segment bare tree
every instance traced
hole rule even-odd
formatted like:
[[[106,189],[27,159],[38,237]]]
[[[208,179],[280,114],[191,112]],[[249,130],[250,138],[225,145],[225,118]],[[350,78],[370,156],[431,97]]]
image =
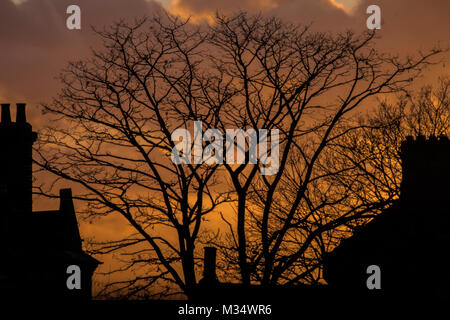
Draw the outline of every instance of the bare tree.
[[[109,294],[119,293],[123,296],[149,296],[149,287],[154,290],[151,295],[158,296],[182,292],[189,295],[196,282],[196,240],[200,233],[203,218],[228,198],[219,191],[213,191],[218,180],[214,173],[218,166],[178,165],[171,161],[171,153],[174,146],[171,135],[176,128],[187,127],[189,121],[201,120],[206,124],[215,121],[215,112],[201,102],[203,81],[200,70],[206,34],[188,23],[163,14],[155,19],[140,19],[133,23],[118,22],[109,29],[95,32],[104,40],[102,51],[94,51],[91,60],[70,63],[60,77],[64,87],[58,97],[50,104],[43,105],[44,112],[54,116],[55,121],[40,136],[35,159],[38,168],[81,186],[83,191],[76,198],[86,202],[85,214],[95,217],[119,213],[124,219],[124,225],[135,232],[122,239],[93,243],[93,254],[120,252],[124,264],[120,264],[116,272],[126,272],[132,277],[107,284],[102,293]],[[41,185],[39,193],[49,195],[53,191]]]
[[[222,107],[220,119],[223,129],[229,125],[249,129],[279,130],[280,159],[276,173],[272,175],[262,175],[259,170],[266,165],[260,162],[256,165],[225,166],[230,176],[232,190],[235,195],[236,221],[224,216],[229,232],[224,243],[219,244],[229,267],[239,271],[241,283],[248,284],[254,282],[266,285],[320,281],[320,255],[334,245],[338,234],[347,232],[346,225],[387,206],[388,200],[356,202],[350,195],[352,186],[334,185],[330,177],[338,176],[347,169],[335,166],[332,162],[333,143],[360,129],[362,124],[350,124],[358,109],[371,98],[380,95],[403,91],[440,50],[436,49],[428,53],[402,59],[377,52],[373,47],[375,33],[368,33],[356,36],[350,32],[336,35],[311,32],[308,27],[286,24],[275,18],[264,18],[243,13],[232,17],[218,16],[212,41],[221,53],[215,60],[216,68],[233,84],[234,98],[229,105]]]
[[[340,174],[342,170],[327,163],[334,142],[360,129],[361,123],[348,126],[357,109],[371,97],[403,90],[440,49],[405,60],[379,53],[373,48],[374,32],[356,36],[350,32],[336,35],[312,32],[309,27],[287,24],[277,19],[240,13],[230,17],[218,15],[215,25],[196,27],[167,15],[139,20],[132,24],[117,22],[110,29],[96,32],[104,41],[103,50],[93,52],[93,59],[71,63],[61,76],[63,90],[52,103],[43,105],[44,111],[56,119],[40,136],[35,159],[38,168],[79,185],[83,190],[76,198],[86,202],[85,213],[91,217],[119,214],[135,233],[122,239],[93,244],[96,253],[121,252],[125,264],[117,272],[127,272],[131,278],[107,284],[105,293],[126,292],[126,296],[148,296],[152,287],[157,295],[174,294],[173,285],[189,296],[197,282],[198,267],[201,263],[197,244],[215,242],[226,258],[220,264],[235,270],[244,285],[256,281],[262,284],[293,283],[306,280],[317,281],[318,258],[338,232],[345,232],[346,224],[385,205],[384,201],[355,204],[343,186],[336,187],[329,178]],[[256,164],[249,163],[251,138],[246,140],[245,163],[237,164],[226,158],[223,167],[218,162],[175,164],[171,159],[175,145],[171,134],[178,128],[190,128],[194,121],[203,122],[202,134],[211,128],[254,130],[258,140],[262,138],[258,129],[279,130],[279,163],[269,163],[260,158]],[[224,243],[209,232],[202,220],[219,212],[226,226]],[[38,192],[51,196],[52,186],[41,185]],[[224,212],[220,207],[227,201],[236,212]],[[273,142],[269,150],[272,156],[276,149]]]

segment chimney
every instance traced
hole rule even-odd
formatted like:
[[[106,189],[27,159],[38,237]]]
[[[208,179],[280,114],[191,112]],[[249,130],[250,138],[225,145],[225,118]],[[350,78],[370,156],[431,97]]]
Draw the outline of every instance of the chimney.
[[[10,106],[10,104],[1,104],[1,123],[11,123]]]
[[[69,215],[73,212],[75,212],[74,210],[74,206],[72,196],[72,190],[69,188],[63,188],[65,189],[60,189],[59,193],[60,195],[60,205],[59,209],[62,214]]]
[[[63,188],[65,189],[60,189],[60,199],[65,201],[67,200],[71,202],[72,200],[72,190],[69,188]]]
[[[445,210],[448,206],[446,202],[448,189],[448,182],[450,179],[450,143],[448,137],[444,136],[436,137],[432,136],[428,139],[423,136],[419,136],[415,139],[409,136],[401,145],[402,174],[401,191],[401,197],[407,205],[411,207],[431,210],[435,212]]]
[[[205,247],[204,250],[204,265],[203,278],[204,280],[209,282],[213,282],[217,281],[216,274],[216,248],[212,247]]]
[[[16,104],[17,106],[16,119],[16,123],[26,123],[26,115],[25,108],[26,104],[24,103],[18,103]]]
[[[72,191],[69,187],[64,189],[60,189],[60,206],[59,210],[61,215],[63,216],[64,226],[64,232],[63,247],[67,250],[82,251],[82,241],[80,235],[73,202]]]
[[[10,103],[1,104],[0,141],[0,148],[2,155],[0,158],[0,183],[3,189],[7,191],[7,199],[0,204],[0,209],[15,214],[31,214],[32,210],[32,146],[37,137],[36,133],[32,131],[32,126],[26,122],[25,107],[25,103],[17,103],[16,123],[11,121]]]

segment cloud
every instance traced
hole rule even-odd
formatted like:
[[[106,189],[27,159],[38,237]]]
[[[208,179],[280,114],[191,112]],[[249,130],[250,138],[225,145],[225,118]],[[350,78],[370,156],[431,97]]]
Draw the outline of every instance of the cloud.
[[[169,11],[174,14],[179,15],[185,18],[190,17],[193,22],[199,22],[203,20],[213,23],[215,14],[218,10],[223,13],[229,13],[241,10],[252,12],[266,11],[278,7],[279,4],[277,0],[228,0],[230,1],[216,0],[205,1],[203,0],[173,0],[170,5],[166,6]]]
[[[227,14],[234,12],[243,10],[252,13],[257,13],[261,12],[271,14],[278,14],[282,17],[294,20],[300,19],[306,21],[319,21],[323,24],[329,25],[327,22],[332,15],[334,20],[334,16],[345,20],[346,12],[349,13],[355,2],[360,0],[230,0],[226,1],[222,0],[212,0],[208,1],[200,0],[173,0],[170,5],[164,5],[171,13],[179,15],[183,17],[191,17],[191,21],[195,22],[199,22],[203,20],[213,23],[216,11]]]
[[[360,4],[361,0],[330,0],[334,5],[343,7],[341,8],[349,14],[353,14],[358,6]]]
[[[356,30],[360,32],[366,30],[367,7],[373,4],[373,0],[226,0],[213,0],[209,1],[199,0],[173,0],[170,5],[165,5],[171,12],[185,16],[191,16],[194,22],[205,19],[211,22],[217,10],[227,13],[239,10],[244,10],[255,13],[262,12],[270,15],[272,14],[288,20],[307,24],[312,23],[314,28],[321,31],[342,31],[348,29]],[[393,49],[403,53],[419,47],[425,48],[439,41],[443,44],[448,43],[450,27],[450,0],[436,0],[431,3],[425,0],[380,0],[376,3],[381,7],[383,24],[379,34],[382,39],[383,47],[387,50]]]
[[[56,93],[58,84],[54,78],[69,60],[76,60],[89,54],[91,46],[96,46],[97,39],[91,30],[91,26],[103,27],[120,18],[132,19],[145,15],[150,15],[161,8],[159,4],[142,0],[127,0],[125,6],[123,0],[80,0],[76,2],[81,9],[82,30],[67,30],[66,25],[67,16],[66,9],[74,1],[66,0],[31,0],[13,3],[9,0],[0,0],[0,44],[1,52],[0,67],[2,71],[0,75],[0,88],[2,88],[2,100],[14,102],[20,100],[35,104],[48,99]]]
[[[439,41],[444,42],[448,44],[450,28],[450,1],[446,0],[434,0],[432,3],[425,0],[398,0],[394,1],[388,0],[380,0],[376,2],[381,7],[382,23],[381,36],[386,40],[386,44],[395,47],[403,47],[408,48],[415,47],[428,46]],[[363,0],[357,10],[360,17],[364,16],[365,10],[373,1],[367,0]]]

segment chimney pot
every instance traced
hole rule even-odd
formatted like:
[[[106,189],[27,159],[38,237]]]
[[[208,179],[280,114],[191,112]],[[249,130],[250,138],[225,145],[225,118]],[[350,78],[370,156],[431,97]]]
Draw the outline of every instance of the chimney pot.
[[[16,123],[26,123],[26,113],[25,108],[26,104],[24,103],[18,103],[16,104],[17,106],[16,119]]]
[[[60,199],[63,200],[72,200],[72,190],[70,188],[66,188],[64,189],[60,189]]]
[[[1,104],[1,123],[11,123],[10,106],[10,104]]]
[[[425,136],[420,134],[420,135],[417,136],[416,141],[418,142],[422,142],[422,143],[426,141],[426,137]]]
[[[204,271],[203,276],[205,280],[210,281],[216,281],[216,253],[217,249],[213,247],[205,247],[204,250]]]

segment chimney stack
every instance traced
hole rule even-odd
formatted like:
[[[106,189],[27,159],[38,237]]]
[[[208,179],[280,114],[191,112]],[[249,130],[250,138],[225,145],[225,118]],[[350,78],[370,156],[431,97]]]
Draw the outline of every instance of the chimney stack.
[[[69,188],[63,188],[65,189],[60,189],[59,193],[60,197],[60,205],[59,210],[62,212],[69,214],[73,211],[74,211],[74,207],[72,195],[72,190]]]
[[[1,123],[11,123],[10,106],[10,104],[6,103],[5,104],[1,104]]]
[[[7,197],[0,205],[0,210],[9,212],[12,214],[31,214],[32,210],[32,146],[37,137],[36,133],[32,131],[32,126],[26,122],[25,107],[25,103],[17,103],[16,122],[11,121],[10,103],[2,103],[1,108],[0,137],[0,149],[2,152],[0,159],[0,184],[7,193]]]
[[[26,115],[25,108],[26,104],[24,103],[18,103],[16,104],[17,106],[16,119],[16,123],[26,123]]]
[[[217,280],[216,275],[216,253],[217,249],[213,247],[205,247],[204,250],[204,266],[203,279],[209,282],[209,281],[213,282]]]
[[[436,137],[432,136],[428,138],[418,135],[415,140],[413,137],[407,137],[401,146],[402,173],[401,192],[401,198],[412,207],[430,210],[434,212],[447,210],[447,204],[448,182],[450,179],[450,172],[449,168],[450,158],[450,142],[447,136],[442,136]]]
[[[82,240],[79,231],[78,224],[74,207],[72,195],[72,191],[69,187],[64,189],[60,189],[60,213],[63,217],[64,223],[64,236],[62,244],[65,249],[79,252],[82,251]]]

